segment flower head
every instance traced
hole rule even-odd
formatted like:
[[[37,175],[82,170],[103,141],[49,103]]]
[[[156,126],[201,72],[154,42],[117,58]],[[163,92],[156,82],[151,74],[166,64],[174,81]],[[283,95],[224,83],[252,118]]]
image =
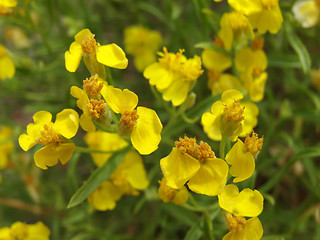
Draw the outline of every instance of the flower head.
[[[0,228],[0,239],[3,240],[35,240],[33,239],[49,240],[50,231],[42,222],[38,222],[34,224],[28,224],[21,222],[17,222],[13,223],[10,228],[8,227]]]
[[[188,201],[189,195],[187,188],[184,186],[183,186],[179,189],[172,188],[168,186],[167,181],[165,178],[162,178],[161,182],[160,180],[159,183],[160,185],[158,191],[159,196],[161,200],[166,203],[168,202],[172,202],[179,205],[183,204]]]
[[[124,37],[125,49],[128,54],[132,54],[134,57],[134,64],[138,71],[142,72],[147,66],[156,61],[156,53],[162,40],[161,34],[157,31],[149,30],[141,26],[130,26],[125,29],[124,33]]]
[[[79,116],[73,109],[66,109],[57,114],[55,123],[51,122],[52,117],[51,113],[44,111],[37,112],[33,115],[34,123],[30,123],[27,127],[27,134],[20,135],[19,140],[19,144],[24,151],[27,151],[35,145],[39,143],[45,146],[37,151],[34,156],[35,162],[37,166],[43,169],[47,169],[47,166],[53,166],[57,164],[59,159],[62,164],[66,164],[70,159],[75,149],[75,145],[67,139],[73,138],[77,132],[79,124]]]
[[[93,75],[97,74],[103,78],[105,74],[103,66],[104,65],[111,67],[120,69],[124,69],[127,67],[128,61],[123,51],[120,47],[115,44],[101,45],[97,43],[94,37],[95,35],[91,33],[89,29],[84,29],[75,35],[75,40],[70,46],[69,51],[65,51],[65,61],[66,69],[70,72],[75,72],[79,66],[81,58],[84,57],[85,63],[89,70],[92,76]]]
[[[193,191],[202,194],[213,196],[218,195],[222,191],[225,184],[228,172],[228,167],[225,161],[216,157],[210,146],[206,143],[202,141],[197,145],[195,138],[189,138],[185,136],[175,143],[176,147],[173,148],[170,154],[166,157],[161,159],[160,163],[161,169],[167,181],[167,185],[172,188],[179,189],[188,181],[187,186]]]
[[[223,191],[218,197],[220,207],[226,211],[224,214],[225,218],[226,225],[228,226],[230,232],[224,236],[223,240],[240,240],[247,239],[258,240],[262,237],[263,233],[263,229],[261,224],[257,216],[262,212],[263,208],[263,197],[257,190],[245,189],[240,192],[236,186],[232,184],[226,185]],[[248,220],[244,217],[253,217]]]
[[[317,0],[298,0],[293,6],[292,10],[294,14],[294,17],[301,23],[303,28],[309,28],[314,26],[320,22],[320,2]]]
[[[253,128],[257,123],[258,108],[255,104],[247,102],[241,102],[243,95],[237,90],[232,89],[224,92],[221,97],[223,101],[218,101],[213,104],[210,112],[207,112],[202,115],[202,123],[204,130],[211,139],[218,141],[222,140],[222,136],[231,137],[232,142],[236,140],[238,136],[245,136],[251,132]]]
[[[164,46],[163,53],[159,53],[160,57],[158,62],[154,63],[147,67],[144,71],[144,77],[148,79],[150,84],[155,86],[163,95],[163,99],[167,101],[171,101],[174,106],[179,106],[185,101],[190,90],[193,86],[196,79],[204,72],[201,68],[201,60],[199,56],[195,56],[191,59],[187,59],[183,54],[184,50],[181,50],[176,54],[168,52]]]
[[[11,78],[14,76],[15,72],[15,67],[13,62],[9,56],[8,55],[6,50],[3,45],[0,44],[0,80],[4,80],[7,78]]]
[[[138,103],[138,96],[134,93],[126,89],[123,90],[109,86],[102,90],[102,94],[110,108],[116,113],[120,113],[122,116],[119,122],[118,129],[120,134],[123,135],[130,136],[132,144],[138,151],[141,154],[146,155],[151,153],[157,149],[160,142],[161,138],[162,125],[159,118],[154,110],[143,107],[136,107]]]

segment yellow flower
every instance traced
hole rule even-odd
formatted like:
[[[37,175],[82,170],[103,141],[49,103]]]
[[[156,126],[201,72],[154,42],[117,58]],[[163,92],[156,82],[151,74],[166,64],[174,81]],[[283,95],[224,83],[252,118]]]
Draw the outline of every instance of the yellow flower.
[[[257,123],[257,116],[259,111],[257,106],[253,103],[247,102],[240,102],[243,96],[238,90],[232,89],[224,92],[221,97],[222,101],[218,101],[213,104],[210,111],[203,114],[201,120],[204,130],[208,137],[216,141],[220,141],[222,138],[222,136],[227,137],[231,137],[232,142],[236,140],[238,136],[245,136],[250,133]]]
[[[1,0],[0,3],[0,16],[5,15],[12,13],[12,8],[17,6],[17,0]]]
[[[234,76],[230,74],[221,73],[226,70],[232,66],[232,62],[229,56],[225,53],[210,49],[205,49],[202,53],[202,57],[203,65],[209,70],[208,75],[209,79],[208,86],[211,90],[213,94],[219,93],[229,89],[236,88],[241,88],[241,85],[238,79]]]
[[[225,186],[224,190],[218,197],[220,207],[226,211],[224,214],[226,224],[229,228],[230,232],[226,234],[223,238],[223,240],[257,240],[261,239],[263,233],[263,229],[260,220],[256,217],[263,211],[263,197],[257,190],[245,189],[239,193],[238,188],[234,185],[230,184],[230,185]],[[248,220],[244,217],[253,217]]]
[[[318,0],[298,0],[293,6],[292,10],[294,14],[294,17],[301,23],[303,28],[309,28],[314,26],[320,22],[320,1]]]
[[[188,201],[189,195],[187,188],[184,186],[183,185],[181,189],[177,189],[169,187],[165,178],[163,178],[160,182],[159,180],[160,187],[159,185],[158,193],[161,200],[166,203],[168,202],[172,202],[179,205],[183,204]]]
[[[8,159],[8,155],[13,151],[14,147],[13,141],[9,140],[12,136],[12,130],[10,127],[2,126],[4,127],[0,127],[0,170],[5,168],[7,165]]]
[[[189,92],[193,86],[196,80],[203,72],[201,69],[201,60],[199,56],[195,56],[191,59],[187,59],[183,54],[183,50],[180,50],[177,54],[169,53],[165,47],[163,49],[164,53],[158,53],[160,56],[159,61],[152,64],[145,69],[143,74],[145,78],[149,79],[149,83],[157,88],[159,92],[163,93],[163,99],[166,101],[171,101],[174,106],[178,106],[182,104],[186,99]]]
[[[251,137],[247,136],[244,143],[239,139],[233,146],[229,152],[226,156],[226,160],[228,164],[232,165],[230,169],[230,174],[236,178],[232,182],[240,182],[247,179],[252,176],[255,168],[255,159],[258,153],[261,149],[263,142],[263,138],[258,138],[257,134],[253,132]]]
[[[254,34],[253,35],[253,30],[251,26],[247,17],[240,12],[239,12],[233,11],[235,12],[228,13],[224,13],[220,21],[220,24],[221,28],[218,34],[220,39],[221,39],[226,50],[230,50],[234,42],[239,39],[244,35],[253,38]]]
[[[147,66],[156,61],[156,53],[162,40],[161,34],[157,31],[149,30],[143,27],[139,26],[131,26],[125,28],[124,35],[125,50],[128,54],[132,54],[134,57],[134,64],[138,71],[142,72]]]
[[[154,110],[143,107],[139,107],[135,110],[138,103],[138,96],[134,93],[126,89],[122,90],[108,85],[105,89],[104,87],[101,92],[110,108],[116,113],[121,113],[122,116],[119,123],[118,128],[120,135],[130,136],[132,144],[139,153],[143,155],[147,155],[153,152],[157,149],[160,142],[161,138],[162,125],[159,118]]]
[[[262,34],[266,33],[268,31],[274,34],[280,30],[283,19],[281,11],[279,7],[278,0],[250,0],[252,1],[244,0],[228,0],[228,4],[238,11],[243,12],[248,18],[253,29],[258,29],[259,33]]]
[[[185,136],[184,139],[180,138],[175,144],[176,145],[168,156],[160,160],[160,164],[163,174],[167,181],[167,186],[176,189],[181,189],[188,180],[187,186],[194,192],[211,196],[217,195],[221,193],[225,185],[228,172],[228,166],[224,160],[215,157],[215,155],[210,146],[206,143],[201,141],[199,145],[196,142],[195,138],[189,138]]]
[[[102,81],[102,79],[98,78],[97,74],[88,79],[84,80],[83,90],[75,86],[72,85],[70,93],[73,97],[77,98],[77,105],[83,112],[80,118],[80,124],[82,128],[86,131],[90,132],[96,130],[96,128],[92,120],[92,119],[104,126],[110,124],[111,120],[111,114],[109,108],[101,97],[100,92],[105,85],[106,87],[106,82]]]
[[[100,211],[112,210],[114,209],[116,205],[116,201],[117,201],[121,198],[122,194],[120,190],[113,183],[109,181],[105,181],[88,197],[88,201],[90,206],[90,211],[93,211],[93,209],[96,209]]]
[[[94,34],[91,33],[89,29],[84,29],[75,35],[75,40],[70,46],[69,51],[65,51],[65,63],[66,69],[70,72],[75,72],[79,65],[83,55],[85,63],[92,76],[93,75],[97,74],[104,79],[105,73],[103,65],[111,67],[120,69],[124,69],[127,67],[128,61],[123,51],[120,47],[115,44],[110,44],[101,46],[94,38]]]
[[[3,45],[0,44],[0,78],[1,80],[5,80],[7,78],[11,78],[14,76],[15,72],[15,67],[13,62],[8,55],[6,50]]]
[[[10,42],[15,48],[26,48],[30,47],[31,43],[30,39],[26,36],[25,31],[18,27],[7,27],[5,30],[5,37],[6,41]]]
[[[250,48],[244,48],[236,53],[235,60],[235,64],[240,73],[242,79],[244,83],[244,86],[248,92],[251,100],[257,102],[262,100],[264,96],[265,83],[266,83],[268,75],[265,71],[267,67],[267,59],[266,55],[263,50],[259,49],[260,50],[253,50]]]
[[[9,227],[5,227],[0,229],[0,239],[3,240],[33,240],[38,239],[45,240],[49,240],[50,232],[50,231],[42,222],[38,222],[34,224],[29,224],[23,223],[18,221],[18,222],[13,223],[9,229]]]
[[[44,145],[44,147],[37,151],[34,156],[35,162],[37,166],[43,169],[47,169],[47,166],[53,166],[57,164],[59,159],[62,164],[66,164],[70,159],[75,149],[74,143],[70,142],[68,139],[72,138],[77,132],[79,124],[79,116],[73,109],[66,109],[57,114],[55,123],[51,122],[52,117],[51,113],[44,111],[39,111],[33,115],[34,123],[30,123],[27,127],[27,134],[20,135],[19,140],[19,144],[24,151],[27,151],[35,145],[39,143]]]

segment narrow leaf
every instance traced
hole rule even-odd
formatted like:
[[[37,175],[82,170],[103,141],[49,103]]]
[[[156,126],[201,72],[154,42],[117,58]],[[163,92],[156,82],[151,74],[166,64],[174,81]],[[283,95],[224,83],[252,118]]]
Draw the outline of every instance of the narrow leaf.
[[[89,178],[77,191],[72,197],[67,207],[67,208],[71,208],[76,206],[85,200],[92,193],[98,188],[103,181],[107,180],[116,169],[117,167],[121,162],[128,151],[128,148],[125,149],[121,151],[117,152],[116,152],[110,157],[106,163],[94,171]]]

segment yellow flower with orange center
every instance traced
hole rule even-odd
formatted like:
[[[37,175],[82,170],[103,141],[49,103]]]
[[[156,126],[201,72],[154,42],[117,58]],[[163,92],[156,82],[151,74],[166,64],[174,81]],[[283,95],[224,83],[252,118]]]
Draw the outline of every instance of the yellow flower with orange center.
[[[187,59],[183,54],[184,50],[181,50],[176,54],[168,52],[164,46],[163,53],[158,53],[160,57],[158,62],[153,63],[144,70],[144,77],[148,79],[150,84],[157,87],[158,91],[162,93],[163,99],[167,101],[171,101],[174,106],[178,106],[182,104],[186,99],[189,92],[197,79],[203,72],[201,68],[201,60],[199,56],[195,56],[191,59]]]
[[[245,240],[243,239],[257,240],[261,239],[263,233],[263,229],[260,220],[256,217],[263,211],[263,197],[257,190],[251,191],[253,190],[247,188],[243,190],[239,193],[238,189],[234,184],[230,184],[225,187],[223,191],[218,197],[220,207],[227,212],[224,212],[225,222],[229,229],[229,233],[226,234],[223,238],[223,240]],[[251,217],[250,219],[246,219],[245,217]]]
[[[20,135],[19,140],[19,144],[24,151],[27,151],[38,143],[44,145],[44,147],[37,151],[34,156],[35,162],[37,166],[43,169],[47,169],[47,166],[53,166],[57,164],[59,159],[62,164],[66,164],[70,159],[75,149],[75,144],[69,141],[77,132],[79,124],[79,116],[73,109],[66,109],[57,114],[55,123],[51,122],[52,118],[51,112],[43,111],[39,111],[33,115],[34,123],[30,123],[27,127],[27,134]]]
[[[120,47],[115,44],[101,45],[97,43],[94,37],[95,35],[91,33],[89,29],[84,29],[75,35],[75,41],[71,45],[68,51],[65,52],[65,63],[66,69],[70,72],[75,72],[79,66],[81,58],[84,57],[84,61],[88,69],[92,75],[98,74],[100,77],[105,78],[105,71],[103,65],[111,67],[120,69],[124,69],[127,67],[128,61],[123,51]]]
[[[120,113],[122,116],[119,122],[118,129],[120,134],[126,136],[130,136],[131,141],[133,146],[137,149],[140,154],[145,155],[149,154],[156,150],[160,142],[161,138],[162,125],[159,118],[154,110],[143,107],[137,107],[138,101],[138,96],[134,93],[126,89],[122,90],[111,86],[106,86],[108,87],[102,89],[102,93],[109,107],[116,113]]]
[[[213,104],[210,112],[205,112],[202,116],[201,122],[208,137],[216,141],[220,141],[222,138],[222,136],[227,137],[231,137],[232,142],[236,140],[238,136],[245,136],[250,133],[257,123],[257,116],[259,111],[257,107],[254,103],[246,102],[241,102],[243,96],[238,90],[232,89],[224,92],[221,97],[222,101],[218,101]]]
[[[160,160],[160,164],[163,174],[167,181],[167,186],[176,189],[181,189],[186,182],[189,188],[194,192],[211,196],[217,195],[221,193],[225,185],[228,172],[228,166],[224,160],[215,157],[215,155],[210,146],[202,140],[199,145],[196,142],[195,138],[189,138],[185,135],[184,139],[180,138],[175,144],[176,145],[168,156]]]

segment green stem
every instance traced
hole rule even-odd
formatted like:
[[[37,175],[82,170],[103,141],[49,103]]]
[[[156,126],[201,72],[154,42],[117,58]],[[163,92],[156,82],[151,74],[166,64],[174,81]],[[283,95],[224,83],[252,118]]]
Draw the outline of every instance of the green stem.
[[[220,158],[223,159],[225,158],[225,149],[226,143],[228,139],[228,137],[222,137],[220,144],[219,150]]]
[[[114,82],[113,84],[113,79],[111,73],[110,68],[106,66],[107,78],[107,82],[111,85],[113,86]]]
[[[204,230],[205,238],[208,240],[214,240],[213,233],[213,228],[212,223],[210,219],[210,217],[207,210],[205,210],[204,212],[203,210],[204,218]]]
[[[190,124],[193,124],[197,122],[200,118],[198,115],[197,117],[190,119],[192,118],[190,118],[184,113],[182,113],[182,117],[184,121]]]

